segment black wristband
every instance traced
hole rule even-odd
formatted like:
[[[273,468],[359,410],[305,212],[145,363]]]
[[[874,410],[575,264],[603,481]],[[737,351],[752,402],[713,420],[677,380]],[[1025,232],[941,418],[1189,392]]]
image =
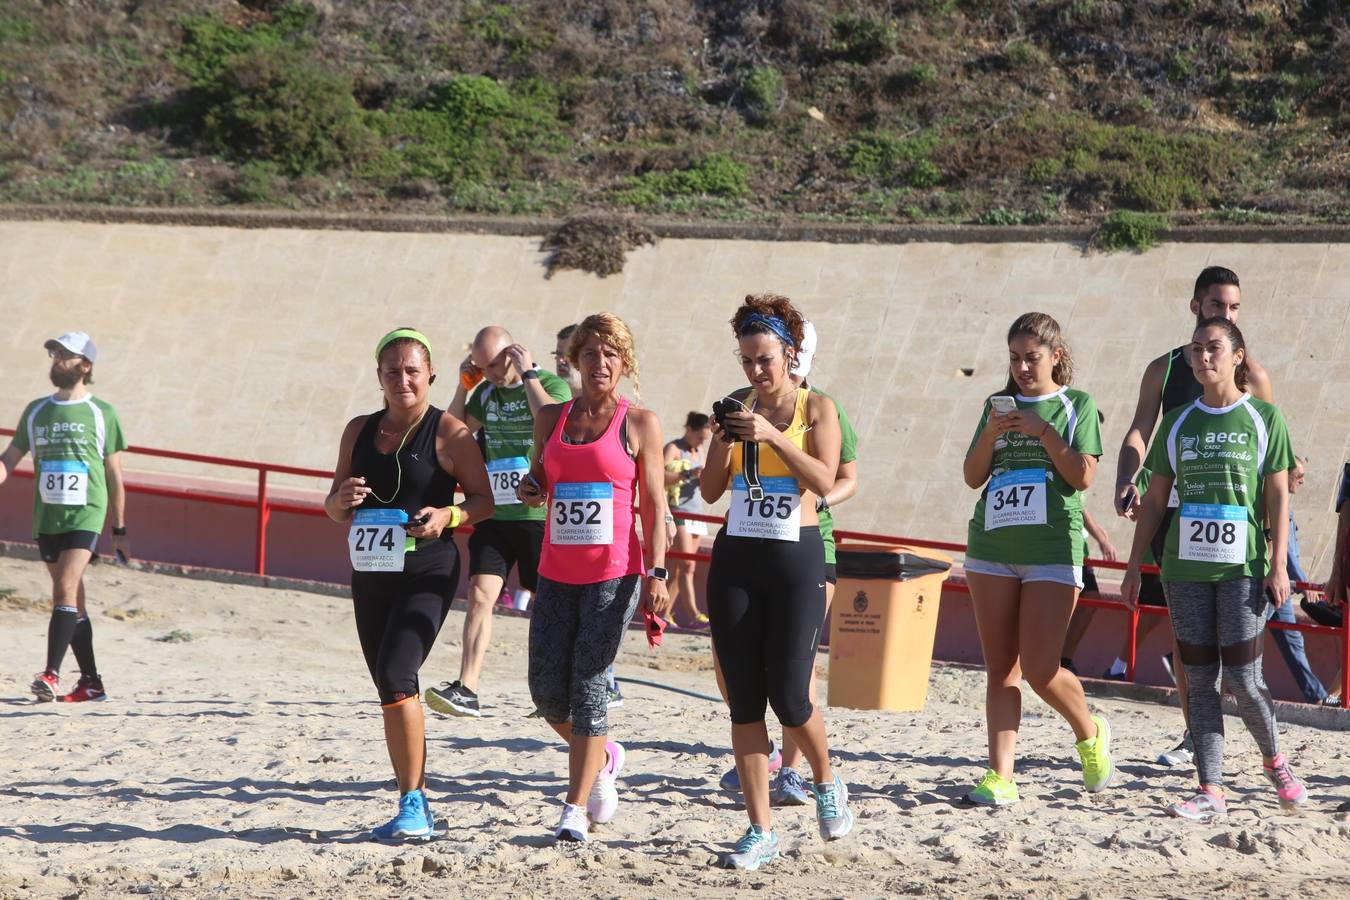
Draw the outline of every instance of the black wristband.
[[[522,379],[538,379],[540,376],[538,371],[533,368],[522,373]]]
[[[113,527],[111,530],[112,535],[117,536],[126,536],[128,530],[124,527]]]

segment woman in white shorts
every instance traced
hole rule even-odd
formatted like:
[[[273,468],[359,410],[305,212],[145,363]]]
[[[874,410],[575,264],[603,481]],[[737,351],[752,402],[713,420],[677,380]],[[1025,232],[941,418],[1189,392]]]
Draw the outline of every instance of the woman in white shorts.
[[[708,534],[707,522],[682,518],[680,513],[703,513],[705,509],[699,490],[699,478],[705,461],[707,442],[712,433],[709,415],[691,411],[686,418],[684,435],[667,443],[664,448],[665,478],[669,504],[677,530],[672,551],[692,554],[698,551],[701,537]],[[694,579],[696,563],[692,560],[672,558],[670,563],[671,581],[670,590],[673,606],[673,615],[683,627],[706,628],[709,624],[709,618],[698,609]]]
[[[1009,378],[1004,390],[986,400],[977,430],[964,461],[965,482],[982,492],[969,525],[965,567],[987,671],[986,711],[990,767],[966,799],[982,805],[1004,805],[1020,799],[1013,776],[1015,742],[1020,722],[1022,678],[1072,726],[1087,791],[1103,790],[1112,779],[1109,726],[1101,716],[1090,714],[1080,681],[1059,663],[1065,635],[1082,583],[1083,541],[1082,494],[1091,484],[1102,448],[1095,403],[1087,393],[1070,388],[1073,362],[1055,319],[1040,312],[1020,316],[1008,330]]]

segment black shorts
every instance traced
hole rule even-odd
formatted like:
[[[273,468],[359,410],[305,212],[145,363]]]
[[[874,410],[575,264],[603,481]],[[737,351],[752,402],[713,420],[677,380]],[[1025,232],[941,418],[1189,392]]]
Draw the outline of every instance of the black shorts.
[[[1146,573],[1141,575],[1141,584],[1139,598],[1140,604],[1158,607],[1166,607],[1167,605],[1161,578],[1158,574]]]
[[[1084,565],[1082,568],[1083,586],[1080,593],[1085,594],[1099,594],[1100,590],[1096,579],[1094,570],[1090,566]]]
[[[537,571],[546,524],[541,520],[505,521],[489,519],[475,525],[468,541],[470,560],[470,578],[481,574],[496,575],[506,580],[513,566],[517,568],[518,579],[523,588],[532,592],[537,590],[538,575]]]
[[[53,534],[39,534],[37,538],[41,560],[52,565],[57,562],[61,553],[66,550],[89,550],[93,556],[97,556],[97,545],[100,536],[97,532],[79,530]]]
[[[838,580],[837,573],[837,567],[835,563],[825,563],[825,579],[827,583],[837,585]]]

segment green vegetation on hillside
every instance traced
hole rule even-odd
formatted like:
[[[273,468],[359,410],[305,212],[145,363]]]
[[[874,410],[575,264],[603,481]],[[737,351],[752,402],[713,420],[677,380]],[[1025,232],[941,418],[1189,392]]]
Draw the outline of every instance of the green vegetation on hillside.
[[[1237,3],[1226,0],[717,0],[518,0],[290,2],[199,0],[90,5],[8,0],[0,11],[0,202],[189,206],[220,205],[407,212],[575,215],[637,212],[744,220],[790,218],[856,222],[1093,223],[1104,247],[1186,222],[1350,222],[1350,11],[1333,0]]]

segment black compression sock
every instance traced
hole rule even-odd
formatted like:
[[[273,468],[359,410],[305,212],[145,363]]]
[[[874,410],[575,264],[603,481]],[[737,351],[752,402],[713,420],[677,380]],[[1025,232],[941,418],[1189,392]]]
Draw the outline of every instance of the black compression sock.
[[[92,637],[92,628],[90,620],[87,616],[78,619],[76,627],[70,645],[79,666],[82,676],[91,680],[98,680]]]
[[[78,612],[75,607],[65,606],[55,606],[49,623],[47,661],[47,669],[53,672],[59,672],[66,651],[77,628]]]

